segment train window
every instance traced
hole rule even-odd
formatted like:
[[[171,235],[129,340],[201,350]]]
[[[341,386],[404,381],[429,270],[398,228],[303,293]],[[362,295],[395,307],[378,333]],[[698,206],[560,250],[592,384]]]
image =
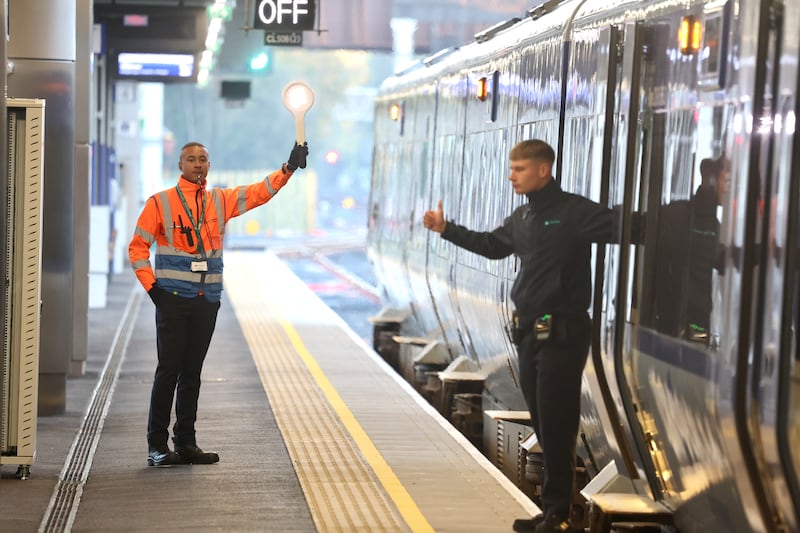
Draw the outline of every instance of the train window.
[[[731,2],[728,2],[721,7],[705,14],[705,28],[703,38],[703,45],[701,49],[698,64],[698,80],[701,87],[711,90],[721,89],[725,86],[727,65],[727,47],[729,28],[729,6]]]
[[[730,185],[730,162],[719,152],[721,109],[710,108],[701,110],[696,119],[693,109],[654,114],[651,132],[648,183],[642,187],[646,200],[643,246],[637,256],[640,289],[636,293],[640,309],[641,323],[663,334],[706,345],[711,344],[716,331],[714,309],[716,279],[722,271],[723,248],[720,243],[720,209]]]

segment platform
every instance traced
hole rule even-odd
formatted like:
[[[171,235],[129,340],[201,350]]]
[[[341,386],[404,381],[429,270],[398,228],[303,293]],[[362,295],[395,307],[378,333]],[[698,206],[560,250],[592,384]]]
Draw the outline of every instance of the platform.
[[[509,531],[514,518],[538,514],[538,509],[366,345],[273,254],[256,252],[226,252],[225,291],[215,333],[204,368],[197,423],[198,445],[220,453],[220,464],[147,468],[145,432],[150,389],[155,365],[155,331],[152,305],[130,275],[114,282],[108,309],[91,312],[90,376],[70,382],[68,414],[41,420],[37,458],[28,481],[13,480],[13,469],[4,469],[0,481],[0,531],[323,531],[441,531],[476,532]]]

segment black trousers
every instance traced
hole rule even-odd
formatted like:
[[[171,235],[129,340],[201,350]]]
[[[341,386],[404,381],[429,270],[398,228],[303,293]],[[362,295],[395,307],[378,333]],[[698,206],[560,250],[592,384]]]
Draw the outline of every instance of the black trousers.
[[[190,299],[165,293],[160,299],[156,311],[158,363],[152,388],[147,435],[149,447],[166,446],[168,439],[168,429],[174,397],[175,403],[176,421],[172,431],[176,445],[195,444],[195,425],[202,367],[214,330],[220,303],[207,301],[203,296]]]
[[[563,520],[569,517],[575,470],[576,443],[579,426],[581,390],[581,378],[588,354],[591,337],[591,320],[586,316],[568,319],[554,318],[551,339],[539,342],[533,333],[525,334],[518,347],[521,388],[531,415],[533,426],[543,451],[544,472],[542,491],[542,506],[546,516],[555,515]]]

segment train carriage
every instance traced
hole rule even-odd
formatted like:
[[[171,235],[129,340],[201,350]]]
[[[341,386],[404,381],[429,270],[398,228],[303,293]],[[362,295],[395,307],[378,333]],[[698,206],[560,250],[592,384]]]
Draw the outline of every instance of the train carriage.
[[[601,508],[605,492],[625,493],[663,509],[680,531],[797,531],[800,527],[800,370],[797,343],[800,294],[798,140],[796,134],[800,5],[789,1],[550,1],[531,10],[528,16],[489,29],[458,49],[444,51],[385,81],[377,99],[369,235],[370,255],[389,311],[375,321],[402,342],[437,345],[445,363],[458,358],[483,379],[480,409],[485,452],[511,477],[535,494],[536,475],[522,462],[536,455],[523,429],[525,405],[517,384],[517,358],[506,333],[512,305],[508,297],[516,260],[491,261],[459,249],[422,228],[422,213],[442,199],[446,216],[477,230],[492,230],[524,199],[515,197],[506,179],[508,150],[520,139],[541,138],[557,148],[556,177],[564,189],[623,210],[618,244],[594,247],[593,343],[584,375],[579,456],[587,475],[577,486]],[[401,366],[412,370],[426,359],[413,346],[401,347]],[[707,178],[711,163],[725,170]]]

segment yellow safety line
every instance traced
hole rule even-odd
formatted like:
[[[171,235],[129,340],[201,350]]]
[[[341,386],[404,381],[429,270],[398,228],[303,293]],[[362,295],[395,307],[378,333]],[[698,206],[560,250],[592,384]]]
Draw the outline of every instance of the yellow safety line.
[[[306,347],[296,329],[273,309],[275,317],[288,336],[294,348],[355,442],[405,521],[413,532],[434,532],[433,528],[429,523],[405,488],[362,427],[319,365],[316,360]]]

